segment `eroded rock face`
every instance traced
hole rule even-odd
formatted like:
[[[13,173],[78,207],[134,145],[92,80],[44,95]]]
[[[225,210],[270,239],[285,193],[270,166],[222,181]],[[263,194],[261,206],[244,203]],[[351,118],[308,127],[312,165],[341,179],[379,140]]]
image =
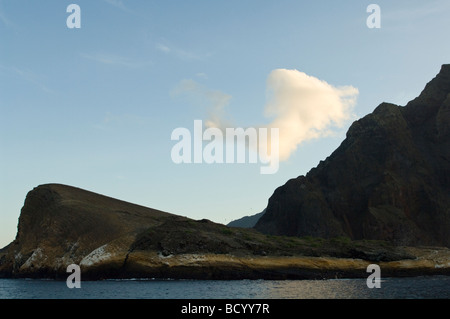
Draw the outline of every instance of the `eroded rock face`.
[[[255,226],[257,230],[270,234],[282,235],[331,237],[336,236],[347,236],[353,239],[380,239],[406,245],[439,245],[450,246],[450,65],[443,65],[439,74],[427,84],[421,95],[403,107],[383,102],[370,114],[352,124],[344,141],[329,157],[306,175],[290,180],[276,190],[270,199],[266,212]]]
[[[240,279],[245,278],[257,279],[318,278],[348,276],[367,276],[363,265],[374,262],[392,263],[398,261],[400,266],[393,265],[392,272],[406,274],[449,274],[449,249],[438,249],[441,255],[432,253],[432,257],[413,265],[413,270],[403,268],[402,263],[415,260],[420,254],[412,254],[405,248],[378,241],[351,241],[346,238],[335,238],[327,240],[319,238],[277,237],[261,234],[253,229],[233,228],[206,220],[195,220],[128,203],[70,186],[55,184],[40,185],[29,192],[20,216],[17,237],[11,244],[0,250],[0,277],[67,278],[66,268],[73,263],[80,266],[83,280],[92,279],[145,277],[150,278]]]
[[[19,218],[18,231],[15,240],[0,253],[0,273],[21,274],[28,276],[44,276],[48,273],[65,273],[67,266],[73,263],[88,266],[104,261],[117,259],[123,260],[136,235],[149,227],[157,225],[170,214],[111,198],[74,187],[57,184],[48,184],[36,187],[28,193]]]

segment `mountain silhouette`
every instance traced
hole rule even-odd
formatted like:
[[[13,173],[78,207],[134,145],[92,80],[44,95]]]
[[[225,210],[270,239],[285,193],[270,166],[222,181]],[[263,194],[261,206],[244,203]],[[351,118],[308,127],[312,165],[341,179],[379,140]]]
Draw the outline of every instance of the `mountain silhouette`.
[[[353,123],[349,129],[345,139],[331,155],[305,175],[290,180],[284,185],[278,188],[270,198],[265,213],[254,227],[261,232],[274,235],[331,237],[344,236],[354,239],[367,239],[386,240],[399,245],[433,245],[450,246],[450,64],[443,65],[438,75],[428,83],[420,95],[405,106],[383,103],[370,114]]]

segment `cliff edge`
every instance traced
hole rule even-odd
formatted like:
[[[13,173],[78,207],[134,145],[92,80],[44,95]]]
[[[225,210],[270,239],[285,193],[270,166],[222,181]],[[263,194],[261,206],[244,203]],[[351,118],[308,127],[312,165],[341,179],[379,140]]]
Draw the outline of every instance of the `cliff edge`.
[[[443,65],[438,75],[428,83],[420,95],[404,107],[382,102],[373,112],[352,124],[344,141],[332,154],[304,176],[292,179],[276,190],[269,200],[266,212],[254,227],[265,234],[296,236],[314,236],[327,238],[343,236],[353,239],[365,239],[384,240],[400,245],[434,245],[450,247],[450,64]]]

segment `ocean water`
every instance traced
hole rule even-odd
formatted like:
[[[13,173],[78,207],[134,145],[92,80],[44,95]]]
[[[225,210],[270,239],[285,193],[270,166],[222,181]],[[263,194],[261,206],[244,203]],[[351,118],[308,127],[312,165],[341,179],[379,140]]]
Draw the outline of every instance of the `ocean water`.
[[[121,280],[81,281],[81,288],[69,289],[64,281],[25,279],[0,279],[0,299],[450,299],[450,276],[434,276],[430,277],[398,278],[382,278],[381,287],[369,289],[366,284],[366,279],[301,280],[285,280],[281,281],[263,280],[209,281],[205,280]]]

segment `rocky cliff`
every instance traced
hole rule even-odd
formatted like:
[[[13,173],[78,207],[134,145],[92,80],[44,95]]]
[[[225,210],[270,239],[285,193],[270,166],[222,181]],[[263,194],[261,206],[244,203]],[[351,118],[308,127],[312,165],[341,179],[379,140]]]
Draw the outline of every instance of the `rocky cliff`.
[[[403,107],[384,102],[370,114],[352,124],[344,141],[332,154],[304,176],[292,179],[276,190],[269,200],[266,212],[254,227],[261,232],[278,235],[331,237],[344,236],[354,239],[380,239],[403,245],[441,245],[450,247],[450,65],[443,65],[438,75],[428,83],[420,95]]]
[[[306,175],[291,180],[274,192],[263,215],[253,229],[234,228],[204,220],[194,220],[122,201],[70,186],[55,184],[40,185],[28,193],[20,215],[16,239],[12,243],[0,250],[0,277],[40,277],[67,278],[66,267],[71,264],[80,264],[83,279],[150,277],[162,278],[238,279],[243,278],[265,278],[269,279],[306,278],[367,277],[366,266],[370,263],[377,263],[383,268],[383,276],[450,274],[450,248],[417,247],[423,245],[450,246],[450,65],[444,65],[441,71],[425,88],[421,95],[404,107],[383,103],[371,114],[353,123],[340,147],[329,157]]]
[[[424,250],[413,250],[407,247],[397,247],[385,242],[373,241],[351,241],[345,238],[322,239],[273,236],[261,234],[253,229],[233,228],[206,220],[195,220],[140,206],[70,186],[55,184],[47,184],[36,187],[28,193],[20,215],[16,239],[0,251],[0,277],[67,278],[66,268],[71,264],[80,265],[83,279],[122,278],[174,278],[225,279],[256,278],[277,279],[290,278],[365,277],[367,265],[374,262],[382,264],[384,274],[404,275],[431,274],[448,274],[450,270],[450,250],[439,248]]]

